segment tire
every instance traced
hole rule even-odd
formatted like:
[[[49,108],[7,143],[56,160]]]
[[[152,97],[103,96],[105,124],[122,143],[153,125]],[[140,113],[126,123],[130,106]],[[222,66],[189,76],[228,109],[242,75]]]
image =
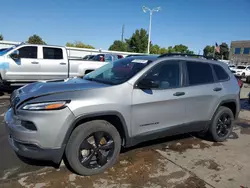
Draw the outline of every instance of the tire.
[[[67,161],[70,166],[77,174],[81,175],[85,175],[87,176],[101,173],[103,172],[114,164],[117,160],[120,152],[121,146],[121,138],[116,128],[108,122],[103,120],[92,120],[94,121],[87,122],[82,124],[75,128],[70,137],[66,147],[65,154]],[[83,157],[81,158],[85,159],[92,155],[94,156],[89,158],[95,158],[96,156],[96,164],[94,165],[99,165],[97,161],[98,154],[97,154],[92,154],[96,152],[92,152],[97,148],[97,144],[92,143],[91,145],[96,147],[92,149],[88,150],[88,149],[80,149],[81,144],[86,141],[89,145],[89,141],[85,140],[91,135],[101,133],[109,135],[113,142],[112,147],[113,147],[110,158],[107,161],[105,165],[99,166],[95,168],[92,168],[84,166],[80,161],[79,157]],[[83,150],[88,152],[89,152],[85,157],[81,156]],[[95,138],[95,136],[92,137]],[[100,141],[99,144],[101,143]]]
[[[231,134],[233,129],[233,124],[234,116],[231,110],[232,109],[226,108],[228,107],[221,106],[216,112],[216,113],[212,121],[212,123],[209,129],[209,133],[211,134],[213,140],[217,142],[222,142],[226,140]],[[225,114],[230,118],[226,118],[226,119],[230,119],[230,126],[226,126],[228,127],[227,133],[223,136],[219,136],[217,130],[218,123],[220,118]]]
[[[244,78],[245,78],[245,73],[243,72],[241,76]]]
[[[250,76],[247,76],[246,79],[246,83],[250,83]]]

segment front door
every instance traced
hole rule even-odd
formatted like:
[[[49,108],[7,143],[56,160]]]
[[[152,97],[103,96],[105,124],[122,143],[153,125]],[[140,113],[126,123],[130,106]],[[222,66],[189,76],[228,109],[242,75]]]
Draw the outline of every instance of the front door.
[[[182,89],[182,74],[181,63],[177,61],[173,60],[168,60],[158,64],[151,69],[142,80],[146,80],[149,82],[153,82],[157,84],[150,88],[146,89],[134,88],[132,95],[132,120],[131,124],[133,136],[146,135],[147,133],[160,132],[168,129],[175,128],[179,125],[184,124],[186,119],[184,102],[185,100],[185,92],[183,87]]]
[[[36,81],[40,79],[40,73],[39,75],[40,69],[40,64],[38,58],[38,50],[37,46],[24,46],[17,49],[19,52],[19,59],[14,60],[9,57],[11,62],[10,65],[8,72],[6,73],[7,77],[11,80],[16,80],[17,82],[28,81]]]
[[[67,54],[63,52],[62,48],[48,47],[42,47],[42,51],[43,57],[41,60],[41,74],[42,80],[59,79],[63,79],[67,78],[68,74],[68,67]]]

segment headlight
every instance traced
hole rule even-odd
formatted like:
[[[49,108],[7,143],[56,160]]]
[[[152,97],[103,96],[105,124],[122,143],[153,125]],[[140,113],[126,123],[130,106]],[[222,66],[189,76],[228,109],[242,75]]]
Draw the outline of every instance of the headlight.
[[[61,109],[65,107],[67,103],[66,101],[59,101],[55,102],[51,102],[39,103],[29,104],[25,105],[22,109],[27,110],[50,110]]]

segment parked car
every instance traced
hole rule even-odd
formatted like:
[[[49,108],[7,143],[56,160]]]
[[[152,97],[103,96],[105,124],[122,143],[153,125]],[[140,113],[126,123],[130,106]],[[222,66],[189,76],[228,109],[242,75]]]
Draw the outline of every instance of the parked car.
[[[78,76],[79,68],[78,70],[79,65],[83,64],[84,69],[88,72],[93,70],[105,64],[103,62],[95,61],[90,62],[90,61],[79,59],[68,59],[67,51],[65,47],[45,45],[20,44],[0,52],[0,82],[2,85],[17,84],[23,84],[37,81],[42,80],[59,79],[63,79]]]
[[[96,56],[94,55],[87,55],[82,58],[84,60],[91,60]]]
[[[230,64],[228,66],[230,70],[235,70],[236,69],[236,65]]]
[[[250,66],[242,65],[238,65],[235,70],[236,71],[236,75],[243,77],[243,78],[247,76],[250,76]]]
[[[215,142],[225,141],[231,133],[233,128],[232,120],[237,119],[240,108],[239,96],[240,90],[236,79],[227,66],[217,61],[200,58],[162,55],[158,57],[152,56],[140,56],[121,59],[107,64],[81,78],[72,78],[61,81],[61,80],[32,83],[15,90],[11,96],[11,106],[5,114],[5,121],[10,143],[13,149],[18,155],[34,159],[49,160],[59,164],[63,155],[72,169],[80,175],[91,175],[103,172],[117,161],[121,147],[129,147],[145,141],[177,134],[192,132],[198,132],[209,133]]]
[[[8,48],[1,48],[0,51],[1,52],[6,50]]]
[[[118,56],[115,54],[99,54],[95,55],[91,60],[96,62],[94,64],[93,62],[88,64],[88,66],[85,65],[87,64],[82,64],[78,66],[78,76],[81,77],[82,77],[87,74],[95,70],[108,63],[113,62],[117,60],[118,60]]]

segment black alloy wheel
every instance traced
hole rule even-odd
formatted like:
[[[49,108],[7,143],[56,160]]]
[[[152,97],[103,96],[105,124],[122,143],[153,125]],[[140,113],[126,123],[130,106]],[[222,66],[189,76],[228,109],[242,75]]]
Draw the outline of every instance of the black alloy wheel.
[[[119,133],[117,129],[113,125],[108,122],[104,120],[92,120],[79,125],[74,129],[70,137],[65,150],[66,162],[71,169],[75,172],[80,175],[93,175],[98,174],[103,172],[114,165],[118,159],[121,147],[121,138]]]
[[[216,132],[219,137],[225,137],[228,133],[230,130],[232,125],[232,121],[230,115],[226,113],[223,113],[218,119],[216,128]]]
[[[91,169],[101,168],[103,166],[110,160],[113,155],[114,151],[114,141],[110,134],[100,131],[99,132],[95,132],[84,139],[79,148],[79,159],[81,164],[85,167]]]
[[[220,106],[216,111],[213,118],[208,131],[212,137],[212,139],[216,142],[222,142],[226,140],[231,134],[233,130],[233,127],[234,115],[232,111],[232,110],[225,106]]]

